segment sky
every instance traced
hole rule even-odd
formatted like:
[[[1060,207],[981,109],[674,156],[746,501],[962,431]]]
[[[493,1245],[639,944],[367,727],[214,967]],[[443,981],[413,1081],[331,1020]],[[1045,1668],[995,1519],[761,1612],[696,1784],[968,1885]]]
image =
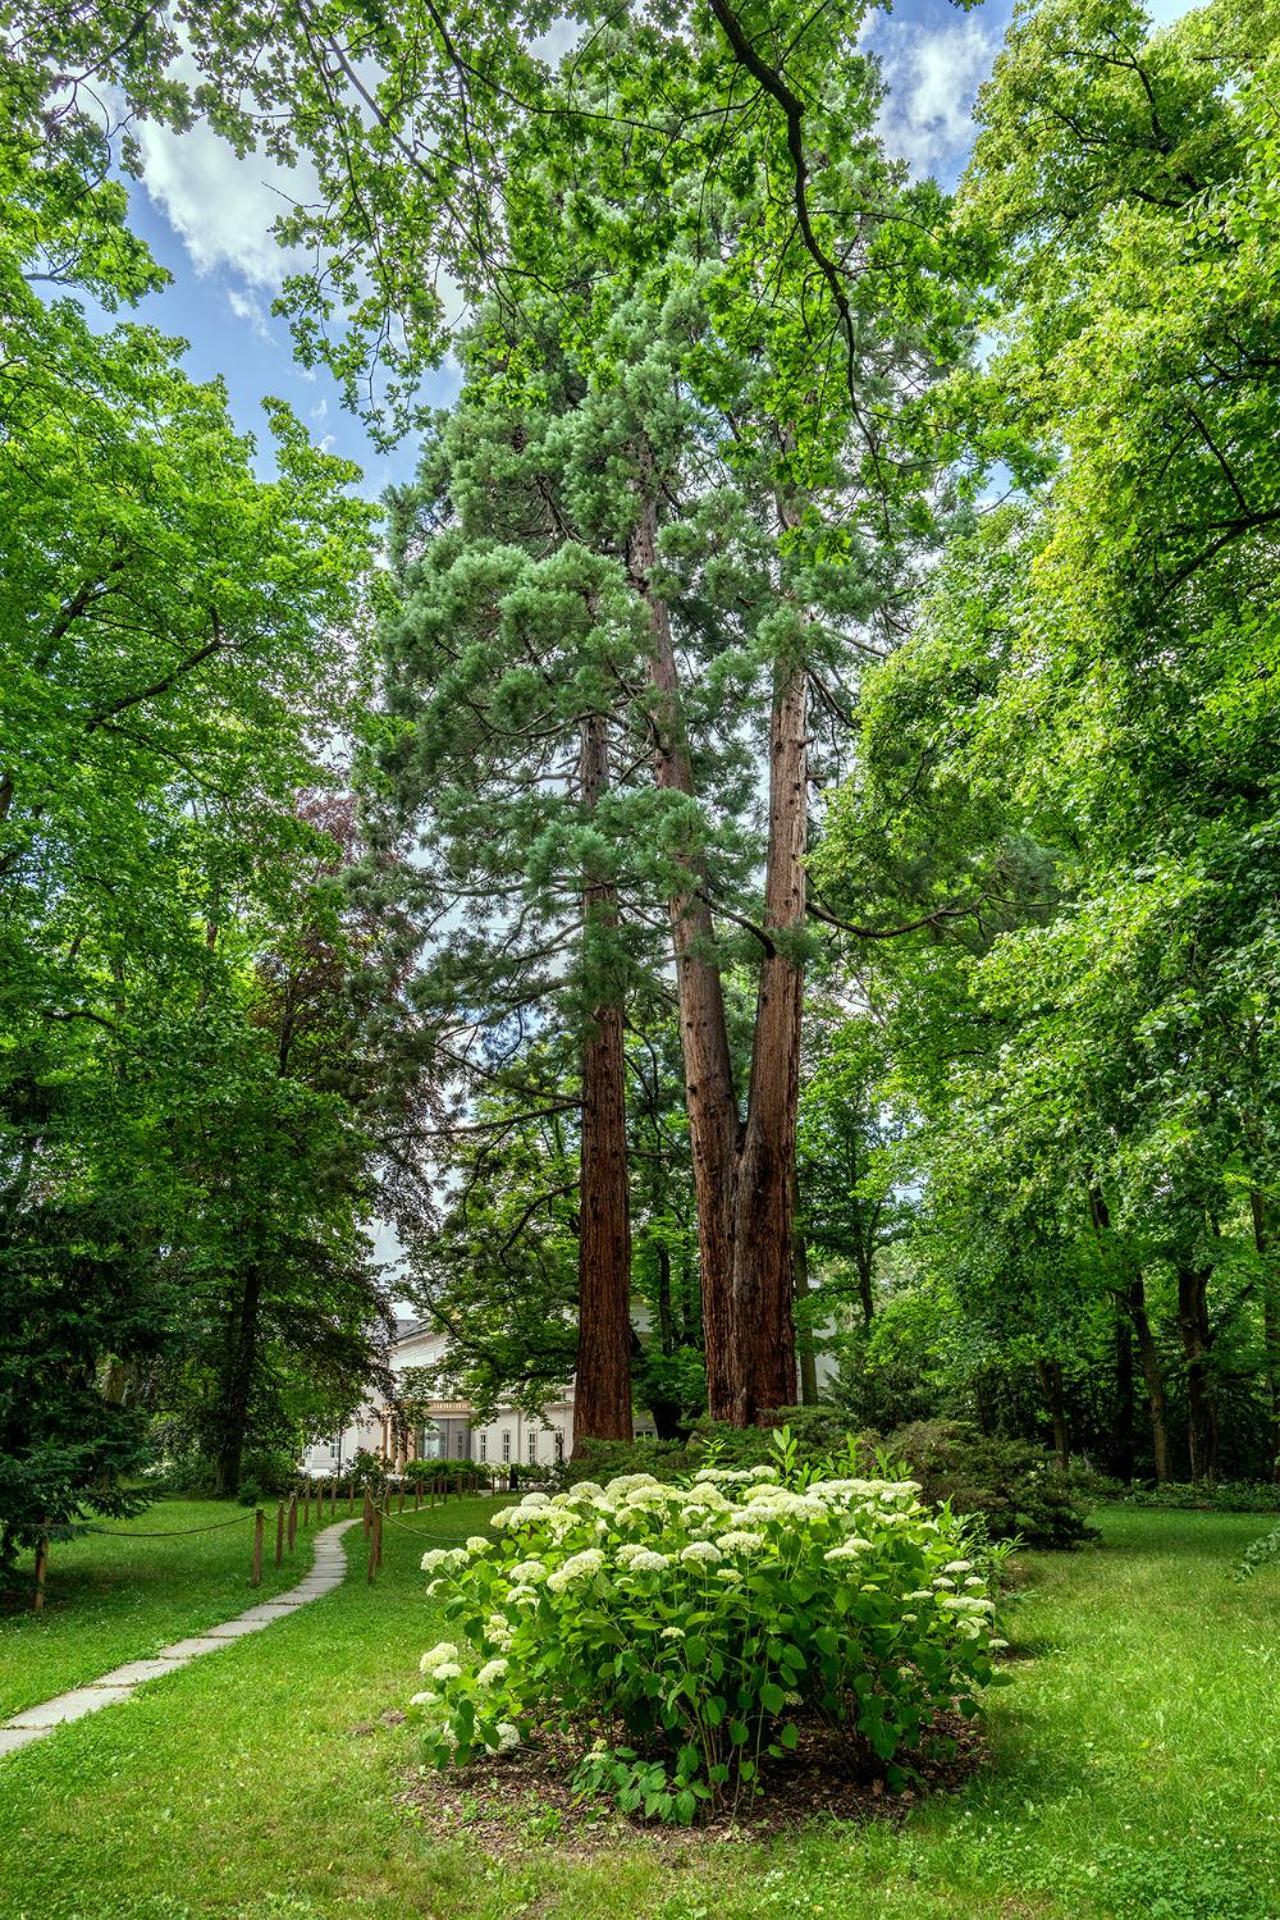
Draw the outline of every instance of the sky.
[[[376,499],[389,483],[410,478],[416,460],[411,444],[379,453],[359,421],[342,407],[335,385],[324,369],[306,371],[293,362],[287,325],[269,312],[290,263],[270,229],[290,198],[306,192],[306,175],[287,177],[260,154],[238,158],[220,137],[201,125],[182,135],[148,123],[140,129],[145,164],[142,181],[131,188],[133,221],[173,277],[172,286],[143,302],[143,317],[189,343],[186,366],[197,379],[223,375],[237,425],[262,436],[261,399],[268,394],[288,401],[318,441],[358,462],[364,475],[361,491]],[[1012,0],[990,0],[965,13],[945,0],[901,0],[891,13],[874,12],[866,39],[880,56],[889,92],[881,126],[887,145],[920,176],[931,174],[953,186],[972,146],[974,99],[994,60],[1012,12]],[[425,396],[432,404],[448,404],[457,387],[448,363],[432,379]],[[1148,0],[1152,17],[1161,25],[1185,11],[1189,0]],[[553,28],[547,52],[562,51]]]
[[[237,425],[264,438],[261,399],[268,394],[288,401],[318,441],[357,461],[365,474],[362,491],[376,498],[390,482],[408,479],[415,463],[411,445],[383,453],[374,448],[360,422],[342,408],[335,385],[324,370],[306,371],[293,363],[287,324],[269,312],[290,262],[271,232],[272,223],[301,187],[259,154],[238,158],[214,132],[199,126],[181,136],[150,124],[141,127],[144,179],[131,188],[133,222],[173,277],[171,286],[143,303],[142,317],[189,343],[185,364],[194,378],[224,377]],[[932,173],[951,185],[965,162],[972,135],[971,109],[978,86],[988,74],[1011,11],[1011,0],[997,0],[964,14],[944,0],[906,0],[890,15],[876,15],[868,40],[881,56],[890,90],[884,123],[885,140],[921,175]],[[448,365],[432,378],[426,398],[447,405],[457,387]]]

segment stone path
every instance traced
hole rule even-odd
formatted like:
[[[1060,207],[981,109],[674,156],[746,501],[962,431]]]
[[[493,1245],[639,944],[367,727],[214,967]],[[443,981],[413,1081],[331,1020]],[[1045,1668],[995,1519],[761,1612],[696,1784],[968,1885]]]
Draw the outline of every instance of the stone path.
[[[340,1542],[345,1530],[360,1523],[358,1518],[349,1518],[321,1530],[315,1537],[315,1554],[311,1570],[299,1584],[218,1625],[167,1646],[152,1658],[136,1660],[115,1668],[97,1680],[26,1709],[0,1725],[0,1756],[39,1740],[61,1725],[131,1697],[138,1686],[180,1669],[202,1655],[219,1651],[246,1635],[259,1631],[340,1585],[348,1566]]]

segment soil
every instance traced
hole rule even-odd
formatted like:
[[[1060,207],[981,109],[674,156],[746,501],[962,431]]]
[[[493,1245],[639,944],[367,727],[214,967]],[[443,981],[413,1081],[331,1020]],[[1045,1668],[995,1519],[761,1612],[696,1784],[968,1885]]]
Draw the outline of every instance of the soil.
[[[980,1728],[957,1713],[940,1716],[933,1730],[936,1758],[921,1761],[914,1783],[894,1791],[832,1729],[817,1724],[802,1731],[795,1752],[762,1762],[760,1794],[714,1813],[690,1829],[626,1816],[604,1801],[579,1799],[572,1786],[578,1750],[554,1736],[526,1744],[509,1755],[455,1770],[415,1769],[398,1799],[429,1831],[442,1837],[463,1835],[497,1858],[551,1845],[570,1857],[590,1857],[643,1835],[675,1853],[789,1834],[809,1822],[905,1818],[927,1793],[954,1792],[984,1763],[985,1751]]]

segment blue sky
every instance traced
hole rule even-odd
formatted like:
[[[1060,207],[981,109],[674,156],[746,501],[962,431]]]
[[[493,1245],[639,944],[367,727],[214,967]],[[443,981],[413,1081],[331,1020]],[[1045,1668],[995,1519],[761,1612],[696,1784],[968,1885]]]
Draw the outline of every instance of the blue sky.
[[[245,431],[262,431],[261,398],[270,393],[288,401],[316,437],[357,461],[365,472],[364,491],[376,497],[390,481],[410,476],[415,452],[408,444],[386,455],[375,450],[359,421],[343,410],[333,383],[324,372],[307,373],[292,361],[287,325],[269,314],[288,262],[272,236],[271,224],[298,186],[257,154],[240,159],[216,135],[201,127],[181,136],[147,125],[141,130],[145,162],[143,181],[132,188],[133,222],[174,278],[171,287],[143,303],[143,317],[190,342],[186,365],[194,378],[224,377],[236,421]],[[883,58],[891,92],[885,119],[886,139],[918,171],[953,181],[969,150],[973,97],[989,69],[1011,11],[1011,0],[998,0],[965,14],[943,0],[907,0],[889,16],[877,16],[869,39]],[[442,405],[452,397],[454,384],[447,367],[436,376],[428,397]]]
[[[149,124],[140,130],[145,158],[143,182],[132,189],[134,222],[173,276],[173,286],[143,304],[144,317],[190,343],[186,364],[195,378],[224,377],[234,415],[242,429],[258,432],[262,427],[261,398],[270,393],[288,401],[317,438],[360,463],[365,475],[363,491],[376,498],[390,481],[409,477],[416,461],[411,444],[384,455],[373,447],[359,421],[344,411],[327,373],[308,373],[293,363],[287,326],[269,313],[288,263],[271,234],[271,224],[290,196],[306,192],[306,180],[284,176],[258,154],[239,159],[220,138],[201,126],[181,137]],[[889,92],[883,126],[886,142],[921,175],[931,173],[951,185],[963,166],[971,143],[973,98],[992,65],[1012,10],[1012,0],[991,0],[964,13],[944,0],[905,0],[889,14],[875,14],[867,37],[882,59]],[[435,378],[427,397],[443,405],[455,388],[447,366]],[[1184,10],[1188,0],[1152,0],[1150,11],[1161,24]]]

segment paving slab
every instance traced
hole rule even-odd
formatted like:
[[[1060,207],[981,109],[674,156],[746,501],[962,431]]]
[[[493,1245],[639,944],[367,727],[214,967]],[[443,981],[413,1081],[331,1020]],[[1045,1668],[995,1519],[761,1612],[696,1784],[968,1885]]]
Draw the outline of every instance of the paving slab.
[[[229,1640],[209,1634],[189,1637],[162,1649],[157,1657],[167,1660],[183,1659],[188,1660],[223,1649],[231,1644]]]
[[[314,1557],[310,1571],[297,1586],[201,1634],[189,1636],[161,1649],[155,1656],[123,1664],[93,1682],[33,1706],[0,1725],[0,1756],[18,1750],[64,1724],[130,1698],[136,1687],[180,1669],[197,1657],[223,1649],[245,1635],[260,1631],[339,1586],[347,1571],[346,1559],[338,1543],[348,1529],[360,1523],[357,1516],[333,1524],[315,1536]]]
[[[124,1701],[131,1696],[132,1688],[128,1686],[102,1686],[90,1685],[62,1694],[26,1710],[9,1721],[8,1726],[16,1729],[48,1728],[81,1718],[104,1707]]]
[[[111,1671],[92,1683],[95,1688],[124,1686],[131,1687],[181,1669],[189,1663],[190,1655],[142,1659],[127,1663]]]
[[[42,1738],[52,1730],[50,1726],[34,1727],[11,1727],[0,1727],[0,1756],[15,1751]]]

